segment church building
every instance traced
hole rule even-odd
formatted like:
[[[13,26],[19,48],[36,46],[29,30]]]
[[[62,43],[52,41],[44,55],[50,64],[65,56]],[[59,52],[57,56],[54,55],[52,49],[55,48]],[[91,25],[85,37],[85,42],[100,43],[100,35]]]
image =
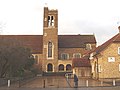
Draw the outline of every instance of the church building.
[[[44,7],[43,24],[43,35],[1,35],[1,37],[15,39],[22,42],[24,46],[30,48],[35,59],[35,65],[38,70],[45,72],[72,72],[72,62],[73,58],[82,58],[86,53],[91,51],[95,49],[96,47],[96,40],[94,35],[79,35],[81,34],[75,35],[58,35],[58,10],[49,10],[48,7]]]

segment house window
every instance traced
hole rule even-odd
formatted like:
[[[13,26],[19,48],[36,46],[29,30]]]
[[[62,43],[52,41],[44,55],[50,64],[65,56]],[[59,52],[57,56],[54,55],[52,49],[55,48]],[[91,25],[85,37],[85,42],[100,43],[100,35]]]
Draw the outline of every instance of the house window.
[[[76,53],[72,55],[74,56],[72,57],[77,58],[81,58],[81,54],[80,53]]]
[[[48,45],[48,58],[51,58],[52,56],[52,42],[49,42]]]
[[[62,60],[66,60],[69,59],[69,54],[65,53],[63,53],[62,55],[61,53],[61,58]]]
[[[54,17],[52,16],[48,16],[48,26],[54,26]]]
[[[119,72],[120,70],[120,63],[119,65]]]
[[[95,70],[94,69],[94,63],[92,66],[92,74]]]
[[[91,44],[86,44],[86,48],[87,50],[91,50],[92,49]]]
[[[118,55],[120,55],[120,47],[118,47]]]
[[[98,65],[98,72],[101,72],[101,65]]]

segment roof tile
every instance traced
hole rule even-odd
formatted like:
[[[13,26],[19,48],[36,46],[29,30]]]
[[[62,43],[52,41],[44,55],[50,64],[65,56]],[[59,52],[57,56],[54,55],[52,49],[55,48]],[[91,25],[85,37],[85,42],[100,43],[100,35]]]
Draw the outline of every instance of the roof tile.
[[[72,62],[72,66],[75,67],[91,67],[90,60],[87,58],[74,58]]]
[[[84,48],[86,43],[96,43],[96,41],[94,35],[58,35],[58,47],[61,48]],[[25,46],[29,48],[31,48],[33,54],[34,53],[38,53],[42,54],[43,40],[43,35],[0,35],[0,38],[10,38],[14,40],[15,40],[15,39],[19,41]]]
[[[59,44],[58,42],[59,48],[85,48],[85,44],[88,43],[96,43],[96,40],[94,35],[59,35],[59,40],[58,38]]]
[[[42,35],[0,35],[0,38],[6,38],[7,40],[7,38],[19,41],[22,45],[26,47],[31,48],[32,52],[33,53],[35,54],[40,53],[42,54],[42,52],[43,41],[42,37],[43,39]]]

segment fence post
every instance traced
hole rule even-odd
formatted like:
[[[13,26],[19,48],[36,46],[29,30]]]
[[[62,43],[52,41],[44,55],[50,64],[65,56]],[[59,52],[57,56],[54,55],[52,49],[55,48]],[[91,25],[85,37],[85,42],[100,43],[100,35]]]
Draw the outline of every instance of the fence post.
[[[45,79],[43,83],[43,88],[45,88]]]
[[[103,86],[103,81],[101,81],[101,86]]]
[[[8,80],[8,87],[10,87],[10,80]]]
[[[19,88],[21,86],[20,83],[20,76],[19,78],[19,82],[18,80],[19,84]]]
[[[113,80],[113,86],[117,85],[115,84],[115,80]]]
[[[88,88],[88,80],[86,80],[86,85]]]

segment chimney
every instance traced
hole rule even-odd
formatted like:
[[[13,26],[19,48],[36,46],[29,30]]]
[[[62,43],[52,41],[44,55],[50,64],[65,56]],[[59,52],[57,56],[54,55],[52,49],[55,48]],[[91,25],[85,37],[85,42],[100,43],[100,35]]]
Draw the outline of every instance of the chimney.
[[[118,26],[119,32],[120,34],[120,26]]]

